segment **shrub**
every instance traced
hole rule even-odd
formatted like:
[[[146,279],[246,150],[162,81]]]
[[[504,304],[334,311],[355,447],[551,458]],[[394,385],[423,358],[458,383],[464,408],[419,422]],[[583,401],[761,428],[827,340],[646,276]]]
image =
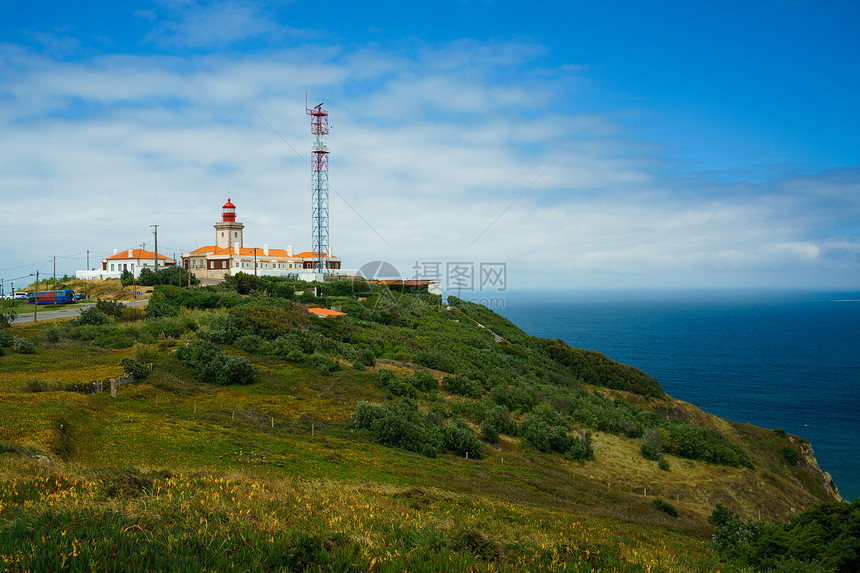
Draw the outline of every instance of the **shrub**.
[[[121,310],[119,318],[123,321],[128,322],[139,320],[142,320],[146,318],[146,310],[144,307],[132,306],[126,306],[124,305]]]
[[[8,348],[13,346],[14,341],[14,337],[8,332],[0,331],[0,347]]]
[[[371,350],[367,349],[362,349],[358,354],[356,362],[360,363],[365,366],[369,367],[373,367],[376,363],[376,359],[374,354]]]
[[[310,326],[310,316],[306,309],[299,304],[288,301],[274,301],[270,303],[260,301],[250,304],[246,304],[232,309],[231,313],[236,319],[238,328],[245,334],[255,334],[269,340],[288,334],[294,328],[306,328]]]
[[[276,355],[283,357],[292,362],[302,362],[306,356],[302,339],[296,332],[285,336],[280,336],[271,342],[271,352]]]
[[[340,369],[340,365],[338,361],[322,353],[314,353],[310,358],[310,362],[313,367],[322,374],[326,375],[332,372]]]
[[[123,270],[120,276],[121,286],[131,286],[134,281],[134,276],[131,272],[127,270]]]
[[[516,435],[516,423],[512,420],[510,411],[505,406],[496,406],[487,410],[481,424],[481,432],[485,439],[492,443],[498,443],[500,434]]]
[[[261,337],[254,335],[245,335],[238,338],[235,343],[237,347],[250,354],[265,354],[269,347],[269,343]]]
[[[448,375],[442,378],[442,383],[445,390],[451,393],[477,399],[480,398],[482,394],[480,385],[474,381],[460,376],[452,376]]]
[[[8,310],[0,312],[0,328],[10,328],[15,319],[17,314],[13,308],[9,308]]]
[[[392,402],[382,406],[373,405],[366,402],[359,402],[353,415],[354,423],[359,427],[369,429],[378,443],[411,451],[430,457],[436,457],[444,448],[444,430],[429,417],[418,412],[416,402],[406,397],[397,402]]]
[[[660,429],[652,428],[645,432],[642,443],[640,447],[640,451],[644,458],[653,461],[659,460],[662,454],[663,448],[663,434]]]
[[[77,325],[89,325],[94,326],[105,325],[110,322],[106,315],[97,308],[95,307],[91,307],[81,311],[80,316],[73,322]]]
[[[434,376],[427,371],[423,370],[419,370],[411,377],[410,382],[414,387],[425,392],[430,392],[438,389],[438,382]]]
[[[56,343],[60,341],[61,337],[61,330],[56,326],[52,324],[45,332],[45,340],[50,343]]]
[[[445,448],[461,455],[467,455],[471,458],[480,458],[482,454],[481,445],[475,433],[466,423],[462,418],[457,418],[448,425],[445,429]]]
[[[482,437],[487,441],[494,444],[500,443],[500,432],[498,427],[494,421],[485,418],[480,427]]]
[[[237,320],[231,315],[216,315],[209,323],[209,328],[198,332],[197,335],[200,339],[217,344],[233,344],[240,334]]]
[[[795,466],[799,464],[802,459],[801,455],[793,448],[787,446],[782,450],[782,454],[784,458],[790,465]]]
[[[102,347],[118,349],[127,348],[133,345],[139,333],[136,329],[130,328],[106,328],[93,339],[93,343]]]
[[[197,324],[192,317],[158,317],[160,318],[147,319],[146,323],[141,328],[141,332],[156,338],[180,338],[186,332],[197,330]]]
[[[14,351],[20,354],[34,354],[36,350],[36,346],[34,342],[28,339],[20,337],[14,337],[14,341],[13,346]]]
[[[43,392],[62,391],[65,389],[63,384],[59,381],[41,381],[33,377],[26,381],[24,385],[24,391],[34,393]]]
[[[661,455],[658,459],[658,468],[664,471],[669,471],[670,469],[670,465],[668,461],[665,457]]]
[[[125,373],[132,375],[135,381],[144,379],[150,375],[150,369],[145,363],[130,357],[125,357],[120,360],[118,364],[123,367]]]
[[[153,320],[159,318],[176,316],[178,313],[177,308],[168,304],[160,302],[153,302],[151,299],[146,308],[146,320]]]
[[[681,457],[701,460],[706,462],[735,467],[743,466],[752,468],[753,464],[747,454],[738,446],[730,442],[720,434],[712,430],[675,421],[666,424],[662,429],[668,433],[664,443],[664,451]]]
[[[677,509],[670,503],[662,499],[657,498],[652,502],[655,508],[664,513],[673,517],[677,518],[678,514]]]
[[[232,384],[249,384],[254,382],[255,376],[251,363],[245,357],[236,357],[227,355],[209,341],[198,340],[177,349],[177,357],[191,368],[195,378],[200,382],[223,385]]]
[[[96,303],[95,309],[102,314],[109,317],[120,318],[125,305],[118,301],[110,301],[99,299]]]

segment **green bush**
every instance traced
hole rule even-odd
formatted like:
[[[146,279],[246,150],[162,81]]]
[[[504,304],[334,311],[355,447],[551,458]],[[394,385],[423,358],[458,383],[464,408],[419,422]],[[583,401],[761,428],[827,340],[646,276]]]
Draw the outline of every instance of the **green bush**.
[[[95,309],[102,314],[109,317],[120,318],[125,305],[118,301],[110,301],[99,299],[96,303]]]
[[[802,460],[802,456],[792,447],[787,446],[782,450],[782,454],[784,458],[789,464],[793,466],[797,466]]]
[[[120,276],[121,286],[131,286],[134,282],[135,279],[133,273],[127,270],[123,270]]]
[[[670,503],[662,499],[657,498],[652,502],[655,508],[664,513],[673,517],[678,518],[678,512],[676,508]]]
[[[230,315],[216,315],[209,322],[208,329],[204,330],[198,331],[197,335],[200,339],[217,344],[233,344],[240,334],[238,322],[234,316]]]
[[[333,359],[326,355],[321,353],[314,353],[310,358],[310,365],[322,374],[326,375],[335,371],[340,370],[340,364],[337,360]]]
[[[431,392],[438,389],[438,382],[434,376],[427,371],[423,370],[418,370],[410,379],[411,385],[420,390],[426,392]]]
[[[481,444],[477,437],[476,433],[470,428],[462,418],[458,418],[453,421],[445,428],[444,437],[445,448],[461,455],[468,455],[469,458],[480,458],[482,454]]]
[[[0,328],[10,328],[15,319],[17,314],[13,307],[8,309],[4,311],[0,311]]]
[[[197,324],[192,317],[158,317],[160,318],[147,319],[146,323],[141,327],[140,332],[156,339],[163,338],[172,338],[176,339],[180,338],[187,332],[193,331],[198,328]]]
[[[235,317],[239,330],[243,333],[257,335],[269,340],[288,334],[293,328],[302,328],[307,329],[310,325],[310,315],[303,306],[289,301],[279,301],[265,302],[257,300],[254,302],[236,307],[231,310],[231,314]]]
[[[376,442],[386,446],[399,448],[419,453],[428,457],[435,457],[443,450],[445,442],[443,428],[435,423],[429,417],[418,412],[417,404],[409,398],[404,398],[397,402],[390,402],[381,407],[364,402],[359,402],[353,415],[354,422],[358,427],[370,430]]]
[[[516,435],[516,424],[512,419],[510,411],[505,406],[494,406],[486,411],[481,423],[480,429],[482,434],[486,440],[492,443],[498,443],[500,434]]]
[[[56,326],[52,324],[45,332],[45,340],[50,343],[56,343],[60,341],[61,337],[61,330]]]
[[[235,346],[250,354],[262,355],[267,353],[270,348],[270,344],[264,339],[256,335],[245,335],[239,337],[235,342]]]
[[[752,462],[746,453],[738,446],[730,442],[720,434],[712,430],[675,421],[666,423],[663,427],[668,434],[664,444],[665,452],[690,459],[702,460],[711,463],[736,467],[753,467]]]
[[[231,356],[227,355],[210,342],[201,340],[197,340],[191,343],[181,347],[177,351],[177,357],[191,368],[194,376],[199,382],[223,385],[234,384],[252,384],[255,380],[255,375],[251,363],[245,357]]]
[[[658,459],[658,468],[664,471],[669,471],[670,469],[670,465],[668,461],[665,457],[661,455]]]
[[[373,367],[376,363],[376,359],[374,354],[371,350],[367,349],[363,349],[359,351],[358,356],[356,362],[357,362],[367,367]]]
[[[36,350],[36,346],[34,342],[26,338],[18,337],[14,337],[13,348],[16,353],[23,354],[34,354]]]
[[[708,520],[715,527],[711,545],[722,558],[756,570],[779,571],[819,571],[854,572],[860,570],[860,537],[857,530],[860,522],[860,499],[850,503],[827,502],[819,504],[786,522],[768,525],[752,520],[743,521],[732,511],[718,504]]]
[[[445,375],[442,380],[442,384],[445,390],[452,394],[456,394],[476,399],[481,398],[482,394],[480,385],[474,381],[460,376],[455,376]]]
[[[663,434],[660,429],[652,428],[645,432],[642,443],[640,447],[640,451],[644,458],[652,461],[656,461],[660,459],[663,451]]]
[[[143,380],[148,377],[151,371],[148,365],[132,357],[124,357],[119,362],[119,366],[123,366],[125,373],[133,375],[135,381]]]
[[[86,325],[94,326],[105,325],[110,322],[106,315],[95,307],[90,307],[81,311],[79,317],[73,321],[77,325],[85,326]]]
[[[178,314],[177,308],[168,304],[160,302],[154,302],[150,300],[146,308],[146,320],[152,320],[165,317],[172,317]]]
[[[7,348],[12,347],[14,343],[14,337],[8,332],[4,331],[0,331],[0,347]]]

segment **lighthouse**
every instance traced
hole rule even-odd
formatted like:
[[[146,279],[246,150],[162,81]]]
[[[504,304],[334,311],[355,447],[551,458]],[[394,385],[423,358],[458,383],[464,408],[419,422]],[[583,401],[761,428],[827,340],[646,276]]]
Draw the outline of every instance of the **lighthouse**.
[[[227,201],[222,207],[222,221],[215,223],[216,239],[215,243],[216,247],[225,249],[236,248],[240,249],[243,248],[243,223],[236,221],[236,208],[229,197]]]

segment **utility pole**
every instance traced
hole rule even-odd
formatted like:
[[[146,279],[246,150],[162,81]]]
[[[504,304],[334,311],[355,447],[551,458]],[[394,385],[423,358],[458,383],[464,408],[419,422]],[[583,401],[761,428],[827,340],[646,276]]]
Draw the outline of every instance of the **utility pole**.
[[[53,296],[53,308],[56,308],[56,294],[57,296],[56,289],[56,256],[54,256],[53,259],[53,291],[54,289]]]
[[[154,265],[154,269],[157,273],[158,267],[158,258],[157,260],[158,255],[157,238],[157,229],[159,225],[149,225],[154,228],[155,244]]]
[[[37,320],[38,303],[39,287],[39,271],[37,270],[35,275],[36,277],[36,296],[34,300],[34,324]]]
[[[86,253],[87,260],[87,264],[86,266],[87,270],[90,270],[89,252],[89,250],[88,249]]]

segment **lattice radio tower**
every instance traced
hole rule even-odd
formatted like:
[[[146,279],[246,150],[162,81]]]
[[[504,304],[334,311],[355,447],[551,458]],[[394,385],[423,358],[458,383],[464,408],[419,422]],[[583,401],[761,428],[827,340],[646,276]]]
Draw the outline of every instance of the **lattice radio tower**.
[[[311,132],[314,136],[311,161],[312,175],[312,250],[316,255],[315,267],[318,273],[325,275],[328,271],[329,237],[329,189],[328,158],[329,152],[326,142],[326,137],[329,133],[328,112],[324,110],[321,103],[313,108],[308,107],[306,97],[306,113],[311,116]]]

